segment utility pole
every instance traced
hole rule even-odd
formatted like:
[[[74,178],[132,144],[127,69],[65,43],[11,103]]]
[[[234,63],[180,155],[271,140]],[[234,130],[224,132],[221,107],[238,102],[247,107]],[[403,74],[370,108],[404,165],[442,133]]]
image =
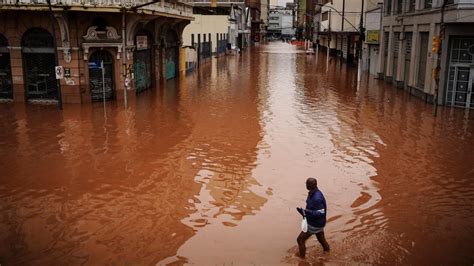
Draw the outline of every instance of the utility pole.
[[[361,80],[362,70],[362,48],[363,42],[365,38],[365,30],[363,26],[364,5],[364,0],[362,0],[361,3],[361,11],[359,28],[359,32],[358,49],[358,82],[362,81]]]
[[[331,9],[328,12],[328,39],[327,56],[327,72],[329,68],[329,59],[330,55],[331,41]]]
[[[47,0],[50,16],[50,20],[52,31],[53,44],[55,60],[55,66],[59,66],[59,63],[57,49],[56,35],[55,32],[55,21],[53,11],[52,12],[51,0]],[[57,103],[59,110],[63,110],[62,101],[61,87],[60,80],[56,79],[57,88],[56,92],[57,92],[56,98],[57,96]]]
[[[341,25],[341,31],[343,35],[344,33],[344,29],[345,13],[345,0],[343,0],[342,4],[342,8]],[[344,52],[343,51],[343,41],[344,39],[342,35],[341,38],[341,53],[340,58],[342,62]]]
[[[438,105],[439,84],[440,80],[439,76],[440,74],[441,63],[442,47],[443,40],[445,36],[445,27],[444,18],[445,8],[447,4],[447,0],[443,0],[443,3],[441,9],[440,31],[439,42],[437,52],[436,68],[434,69],[435,87],[434,95],[433,100],[434,104],[433,109],[433,114],[436,118],[437,115]]]

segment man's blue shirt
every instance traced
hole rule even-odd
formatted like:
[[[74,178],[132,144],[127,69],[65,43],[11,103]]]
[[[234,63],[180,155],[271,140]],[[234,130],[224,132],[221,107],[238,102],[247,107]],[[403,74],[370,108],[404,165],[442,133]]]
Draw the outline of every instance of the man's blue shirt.
[[[307,203],[305,211],[307,219],[308,224],[315,227],[324,227],[326,224],[326,216],[327,212],[326,203],[323,193],[318,189],[308,193],[308,196],[306,202]]]

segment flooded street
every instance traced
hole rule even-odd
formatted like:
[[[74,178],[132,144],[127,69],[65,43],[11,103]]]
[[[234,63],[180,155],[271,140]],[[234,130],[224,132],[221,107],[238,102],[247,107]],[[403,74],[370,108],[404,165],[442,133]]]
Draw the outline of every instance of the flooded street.
[[[90,105],[66,105],[62,113],[53,106],[0,104],[0,264],[28,264],[32,265],[123,264],[137,265],[187,263],[199,265],[298,264],[304,261],[295,256],[301,219],[295,208],[306,205],[305,179],[310,176],[316,177],[328,203],[328,222],[325,231],[332,253],[325,255],[314,237],[308,240],[307,262],[390,264],[474,264],[474,111],[441,107],[437,118],[432,117],[432,106],[369,76],[357,87],[357,70],[333,59],[327,68],[325,55],[307,56],[289,44],[271,43],[236,56],[216,59],[184,79],[168,82],[167,87],[139,94],[126,111],[121,101],[107,103],[105,113],[102,103]]]

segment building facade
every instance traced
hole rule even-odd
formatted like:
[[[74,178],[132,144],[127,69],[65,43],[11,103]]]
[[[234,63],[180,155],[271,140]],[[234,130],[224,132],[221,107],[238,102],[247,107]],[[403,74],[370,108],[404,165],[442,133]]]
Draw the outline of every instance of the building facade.
[[[380,33],[382,25],[382,10],[381,5],[375,8],[370,8],[366,9],[364,16],[365,40],[363,44],[362,55],[362,69],[365,71],[369,71],[370,74],[375,75],[377,74],[377,67],[379,58],[380,46]]]
[[[381,40],[381,51],[377,70],[378,76],[400,88],[404,88],[411,93],[431,102],[464,108],[474,108],[474,30],[474,0],[385,0]],[[432,51],[433,39],[439,36],[443,39],[440,56],[436,51]],[[437,66],[438,59],[440,60],[439,87],[433,75],[433,71]]]
[[[191,46],[195,48],[201,47],[204,48],[201,52],[205,51],[205,58],[210,57],[211,54],[220,54],[225,52],[227,44],[228,34],[230,27],[229,15],[206,15],[194,14],[194,20],[183,30],[183,46]]]
[[[65,103],[84,103],[94,101],[121,99],[126,91],[129,97],[145,90],[155,87],[159,87],[162,82],[177,76],[180,70],[180,58],[181,36],[183,29],[192,19],[191,7],[184,3],[163,1],[142,7],[137,7],[146,1],[101,1],[100,5],[93,1],[73,1],[52,1],[55,41],[53,38],[50,15],[46,1],[4,1],[0,7],[0,97],[5,100],[36,102],[55,102],[60,99]],[[55,66],[55,54],[57,54],[59,65],[63,67],[62,79],[57,84]]]
[[[358,56],[358,44],[361,33],[361,26],[360,28],[361,17],[366,13],[363,11],[374,9],[377,5],[370,1],[355,0],[351,1],[341,0],[336,0],[332,1],[321,1],[318,5],[315,16],[316,31],[312,40],[326,49],[329,47],[330,51],[349,63],[357,63]]]
[[[279,8],[274,8],[270,10],[269,17],[268,36],[271,36],[275,38],[284,38],[289,39],[295,35],[295,30],[293,27],[293,10],[289,10],[282,7],[277,7]]]

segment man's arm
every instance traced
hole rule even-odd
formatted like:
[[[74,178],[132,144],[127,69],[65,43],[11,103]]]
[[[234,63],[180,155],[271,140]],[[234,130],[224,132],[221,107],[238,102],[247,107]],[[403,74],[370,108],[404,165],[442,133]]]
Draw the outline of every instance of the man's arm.
[[[326,211],[325,209],[314,210],[306,209],[305,210],[306,216],[314,218],[317,218],[324,217],[324,215]]]

